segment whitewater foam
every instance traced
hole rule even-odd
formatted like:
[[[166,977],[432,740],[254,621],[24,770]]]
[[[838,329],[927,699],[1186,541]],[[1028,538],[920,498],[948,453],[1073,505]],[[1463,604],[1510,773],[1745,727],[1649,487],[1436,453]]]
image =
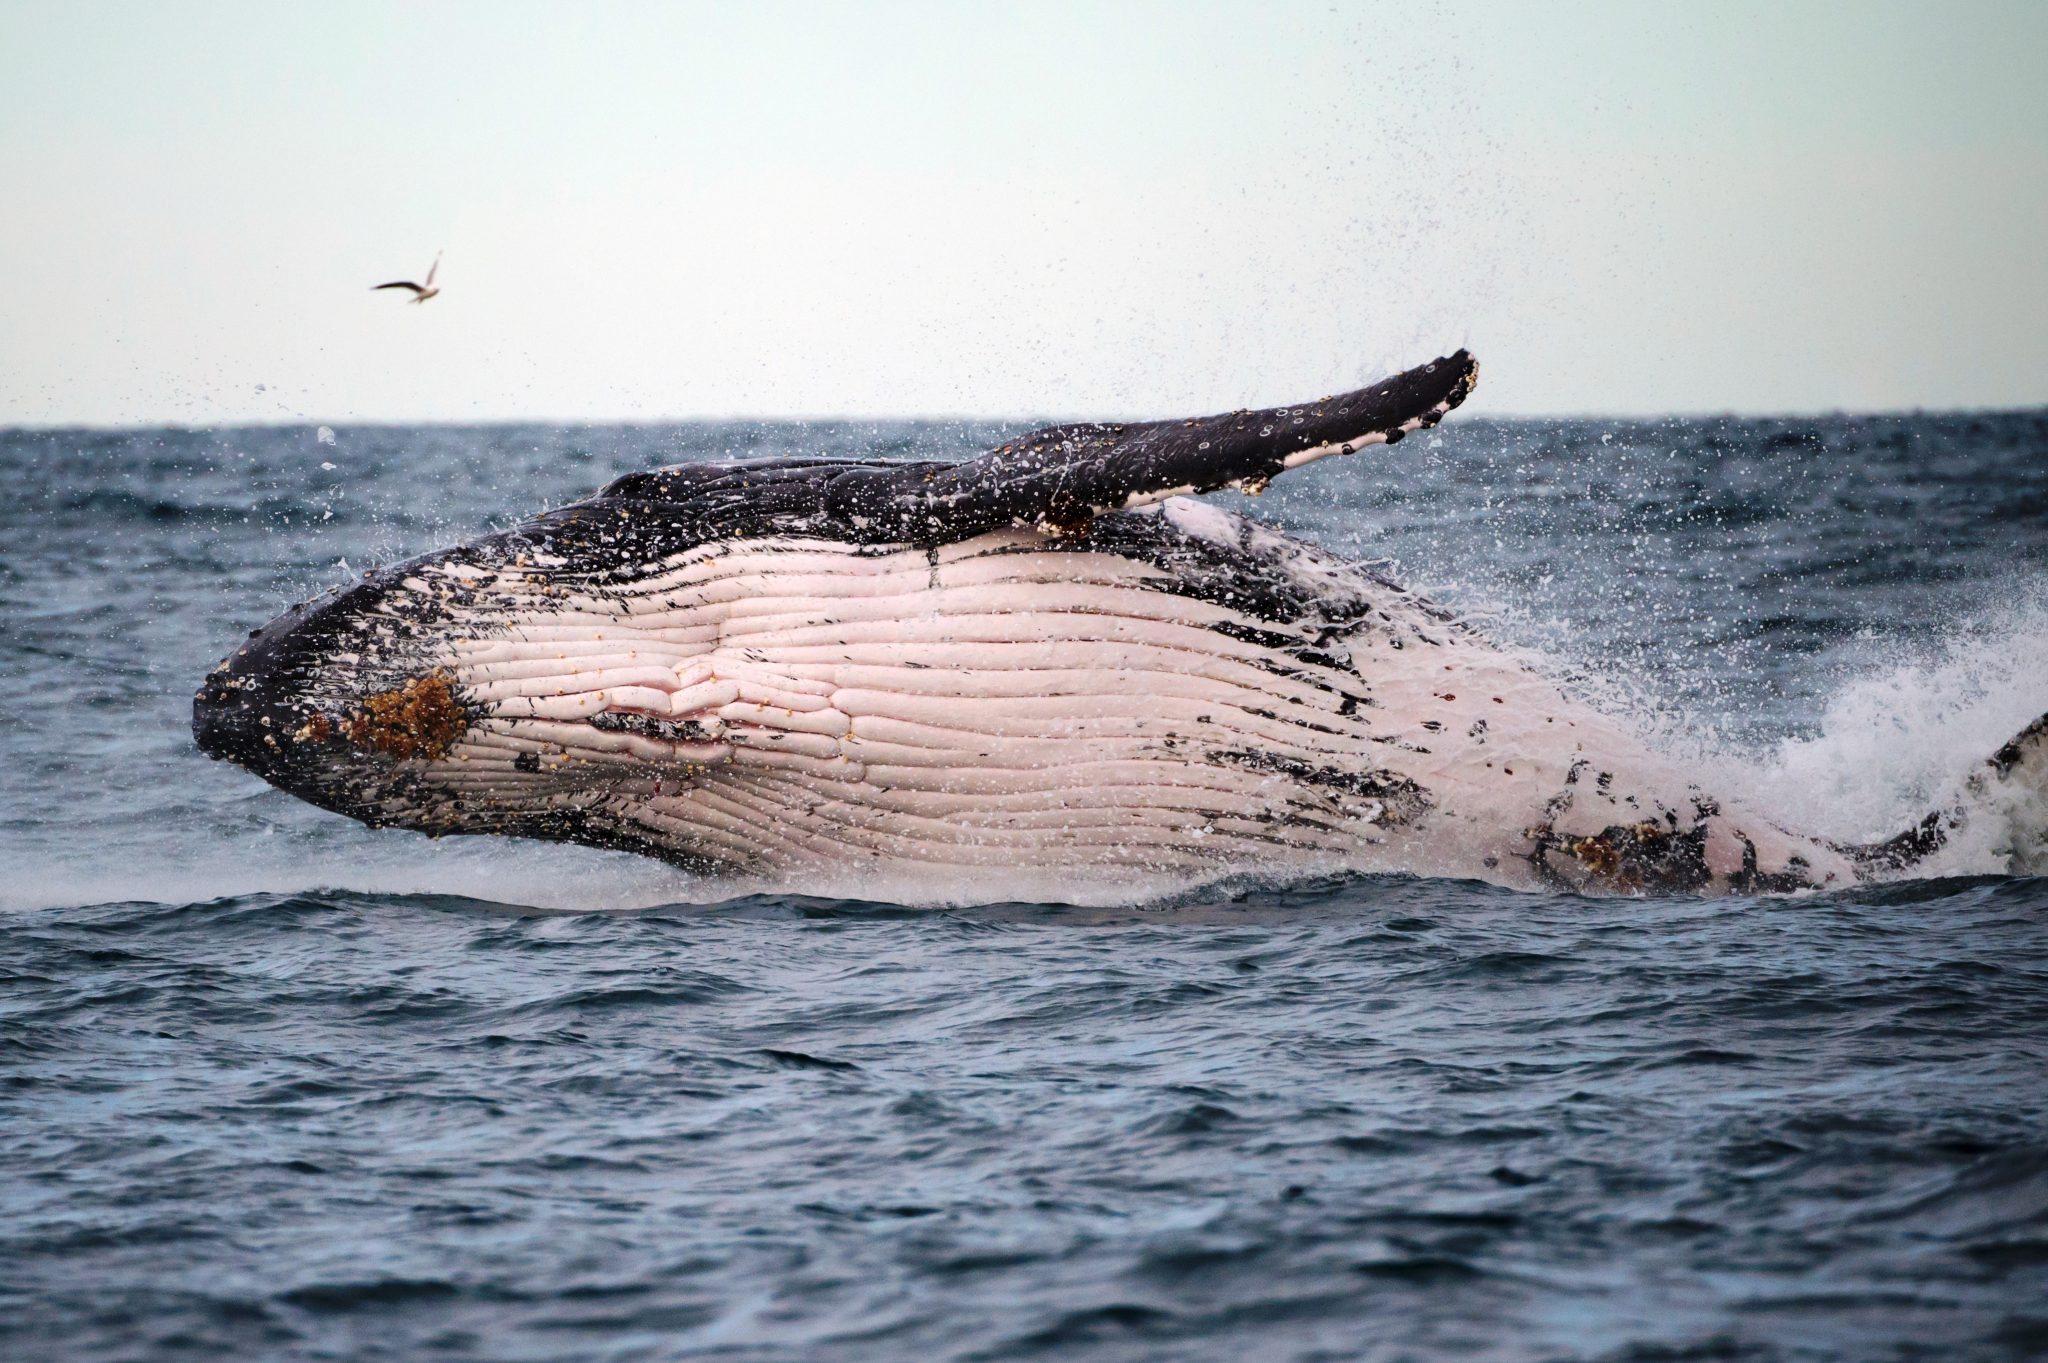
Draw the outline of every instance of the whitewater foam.
[[[2048,578],[2011,583],[2001,603],[1963,620],[1931,645],[1917,648],[1894,640],[1872,641],[1886,658],[1856,667],[1826,702],[1812,731],[1782,739],[1765,751],[1732,753],[1721,762],[1732,780],[1745,764],[1767,813],[1841,841],[1872,841],[1898,833],[1932,812],[1968,798],[1963,787],[1997,749],[2048,710]],[[1968,824],[1938,856],[1917,869],[1918,875],[1995,874],[2008,871],[2011,826],[1995,817]]]

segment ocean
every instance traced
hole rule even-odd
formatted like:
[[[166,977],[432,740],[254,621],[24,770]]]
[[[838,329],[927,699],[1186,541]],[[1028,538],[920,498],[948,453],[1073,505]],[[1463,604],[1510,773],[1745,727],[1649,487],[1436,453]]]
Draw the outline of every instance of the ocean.
[[[588,494],[617,473],[694,459],[788,454],[963,455],[1016,426],[856,423],[0,431],[0,681],[12,698],[0,742],[0,1352],[9,1359],[1940,1360],[2048,1357],[2048,882],[1962,861],[1910,882],[1796,898],[1596,900],[1384,875],[1280,884],[1248,877],[1130,902],[889,904],[727,892],[653,862],[577,848],[367,831],[201,756],[187,731],[192,690],[245,633],[315,589]],[[1465,418],[1394,448],[1312,466],[1233,506],[1352,556],[1374,558],[1793,825],[1855,840],[1896,833],[2048,703],[2048,410],[2010,413],[1571,422]]]

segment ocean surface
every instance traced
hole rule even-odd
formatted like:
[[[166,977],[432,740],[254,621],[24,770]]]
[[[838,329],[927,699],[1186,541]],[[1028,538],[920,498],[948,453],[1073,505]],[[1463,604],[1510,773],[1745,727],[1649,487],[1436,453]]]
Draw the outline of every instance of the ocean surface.
[[[1956,1360],[2048,1357],[2048,883],[1962,862],[1910,883],[1796,899],[1592,900],[1397,877],[1222,885],[1127,903],[932,905],[727,896],[653,862],[571,848],[366,831],[202,758],[188,738],[188,700],[207,668],[280,608],[329,583],[584,495],[618,473],[681,460],[788,453],[948,454],[982,448],[1014,427],[846,424],[0,432],[0,1172],[0,1359],[116,1359]],[[1955,777],[2048,707],[2048,412],[1775,420],[1505,422],[1457,417],[1439,434],[1293,474],[1244,510],[1353,555],[1377,558],[1796,825],[1856,839],[1900,831]]]

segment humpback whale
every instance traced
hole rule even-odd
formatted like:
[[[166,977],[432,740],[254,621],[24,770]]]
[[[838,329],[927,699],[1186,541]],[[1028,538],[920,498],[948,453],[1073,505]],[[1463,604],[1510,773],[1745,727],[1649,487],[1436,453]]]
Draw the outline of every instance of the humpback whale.
[[[1153,886],[1244,872],[1398,871],[1592,893],[1769,893],[1842,886],[1907,873],[1972,821],[1997,821],[2015,869],[2037,867],[2048,766],[2048,715],[1990,756],[1942,807],[1887,841],[1848,846],[1781,827],[1657,752],[1447,611],[1381,575],[1195,498],[1225,487],[1253,491],[1309,461],[1390,445],[1443,419],[1474,390],[1477,362],[1462,350],[1357,391],[1297,405],[1193,420],[1057,425],[958,462],[801,459],[692,464],[633,474],[516,528],[378,571],[289,611],[254,633],[206,678],[192,710],[197,745],[298,796],[373,826],[553,839],[645,853],[697,872],[802,888],[845,884],[849,873],[906,878],[936,896],[987,895],[991,872],[1077,888]]]

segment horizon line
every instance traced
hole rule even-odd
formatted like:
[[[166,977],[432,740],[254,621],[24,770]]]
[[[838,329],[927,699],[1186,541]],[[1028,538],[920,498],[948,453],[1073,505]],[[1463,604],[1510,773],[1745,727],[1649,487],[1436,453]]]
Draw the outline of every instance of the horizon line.
[[[352,429],[570,427],[650,427],[704,425],[777,426],[891,424],[952,425],[1059,425],[1089,422],[1137,422],[1177,418],[1094,416],[919,414],[887,416],[821,415],[732,415],[549,418],[520,416],[480,418],[340,418],[240,419],[198,423],[163,420],[0,422],[0,434],[86,432],[107,434],[158,431],[190,432],[311,428]],[[1509,413],[1469,413],[1453,423],[1459,427],[1477,423],[1608,422],[1637,425],[1666,422],[1747,421],[1791,421],[1833,418],[1871,418],[2009,416],[2048,412],[2048,399],[2035,403],[1989,406],[1785,409],[1752,411],[1705,409],[1642,413],[1582,412],[1547,414]]]

